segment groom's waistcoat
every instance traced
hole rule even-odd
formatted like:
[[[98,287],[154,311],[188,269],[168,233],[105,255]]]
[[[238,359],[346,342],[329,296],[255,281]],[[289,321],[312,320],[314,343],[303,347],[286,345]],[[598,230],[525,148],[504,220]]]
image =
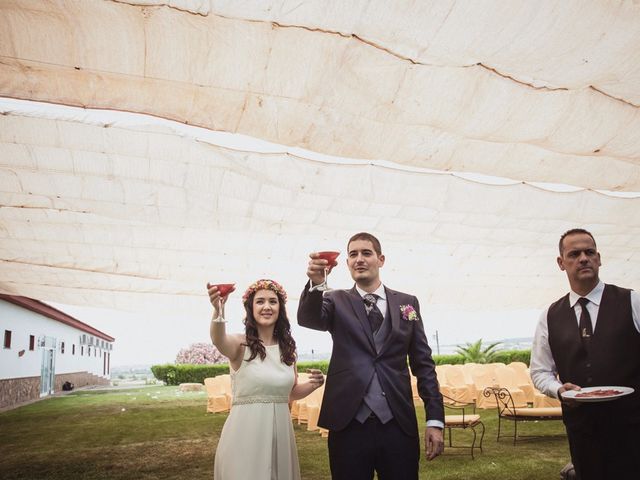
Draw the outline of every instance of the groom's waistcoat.
[[[372,380],[368,387],[362,404],[355,416],[357,420],[363,423],[372,411],[382,423],[386,423],[394,417],[386,399],[386,395],[380,383],[377,372],[374,372]],[[387,303],[387,309],[384,315],[384,319],[377,333],[372,333],[374,340],[376,351],[380,351],[391,329],[391,322],[388,301]]]

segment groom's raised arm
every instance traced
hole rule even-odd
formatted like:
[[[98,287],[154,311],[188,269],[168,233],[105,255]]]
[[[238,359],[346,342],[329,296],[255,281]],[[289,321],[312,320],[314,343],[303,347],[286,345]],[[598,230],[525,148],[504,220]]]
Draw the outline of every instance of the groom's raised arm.
[[[332,317],[331,313],[333,302],[325,301],[323,297],[323,292],[318,290],[310,291],[311,282],[309,281],[302,292],[299,303],[297,315],[298,325],[316,330],[325,331],[330,330]]]
[[[331,330],[331,324],[333,316],[333,302],[328,299],[323,299],[323,288],[317,288],[326,286],[326,278],[325,269],[331,270],[333,265],[329,265],[327,260],[320,257],[318,253],[314,252],[309,255],[309,260],[306,273],[309,279],[301,295],[297,313],[298,323],[301,326],[313,329],[323,331]]]

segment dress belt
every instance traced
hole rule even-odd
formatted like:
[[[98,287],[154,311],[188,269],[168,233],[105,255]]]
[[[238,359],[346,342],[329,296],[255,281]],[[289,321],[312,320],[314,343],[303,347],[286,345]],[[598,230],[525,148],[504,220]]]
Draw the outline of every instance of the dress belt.
[[[252,404],[259,403],[289,403],[289,396],[270,396],[260,395],[258,396],[248,396],[236,398],[232,400],[232,405]]]

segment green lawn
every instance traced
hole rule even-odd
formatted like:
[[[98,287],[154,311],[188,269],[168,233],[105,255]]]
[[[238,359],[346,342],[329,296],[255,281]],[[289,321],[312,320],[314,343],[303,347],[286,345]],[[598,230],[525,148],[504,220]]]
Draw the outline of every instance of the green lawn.
[[[212,479],[214,450],[227,414],[207,414],[205,393],[179,393],[177,387],[154,387],[128,390],[74,392],[65,396],[52,398],[0,414],[0,475],[1,479]],[[481,415],[487,430],[484,441],[484,453],[477,453],[475,461],[463,450],[451,451],[432,462],[421,461],[421,479],[492,479],[559,479],[559,471],[570,457],[562,423],[558,421],[525,424],[520,431],[525,434],[545,434],[544,438],[520,442],[515,447],[508,439],[496,443],[497,422],[495,410],[481,410]],[[326,439],[295,425],[303,480],[330,479],[326,449]],[[454,445],[468,440],[467,432],[454,431]],[[421,421],[424,417],[423,409],[419,407],[418,414]]]

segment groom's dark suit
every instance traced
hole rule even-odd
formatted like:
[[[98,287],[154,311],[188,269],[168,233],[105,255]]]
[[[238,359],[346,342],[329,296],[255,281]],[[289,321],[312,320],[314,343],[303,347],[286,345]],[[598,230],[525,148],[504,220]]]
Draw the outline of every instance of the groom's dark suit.
[[[407,359],[408,355],[412,373],[417,377],[419,395],[424,401],[428,420],[444,420],[444,409],[430,349],[419,314],[418,299],[413,296],[385,288],[388,305],[387,321],[392,322],[389,332],[377,353],[373,336],[362,298],[354,287],[350,290],[332,290],[323,295],[320,291],[309,292],[308,283],[301,296],[298,312],[298,323],[302,326],[332,333],[333,347],[318,425],[333,431],[341,431],[353,420],[362,404],[367,389],[375,371],[394,418],[405,433],[411,436],[419,436]],[[417,321],[403,318],[400,305],[411,305],[418,315]]]

